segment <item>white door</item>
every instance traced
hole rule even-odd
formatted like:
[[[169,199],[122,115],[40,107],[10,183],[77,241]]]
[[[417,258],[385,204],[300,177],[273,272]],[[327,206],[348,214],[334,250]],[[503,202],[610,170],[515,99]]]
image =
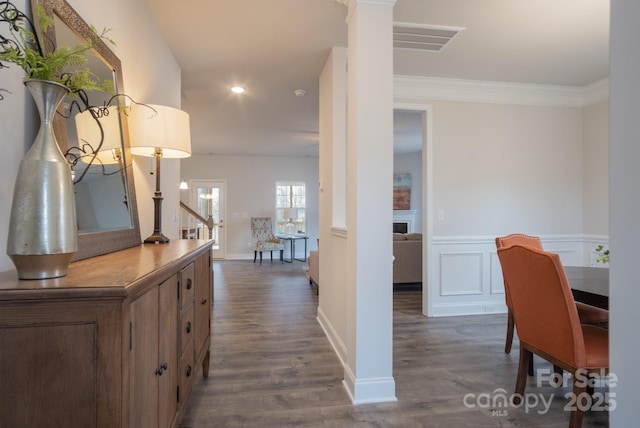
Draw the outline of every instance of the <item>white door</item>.
[[[197,237],[206,239],[210,237],[214,242],[212,248],[212,257],[215,259],[225,259],[225,230],[224,226],[225,210],[225,193],[226,182],[221,180],[191,180],[190,185],[190,197],[191,205],[196,212],[206,219],[211,216],[213,220],[213,226],[211,232],[206,224],[201,221],[196,219],[191,216],[190,225],[195,227]]]

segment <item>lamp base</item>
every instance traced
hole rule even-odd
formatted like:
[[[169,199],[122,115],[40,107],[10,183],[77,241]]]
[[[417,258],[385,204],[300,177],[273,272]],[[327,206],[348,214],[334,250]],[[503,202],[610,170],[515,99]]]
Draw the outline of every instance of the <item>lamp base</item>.
[[[162,244],[170,242],[170,239],[164,235],[160,232],[159,233],[155,233],[150,236],[144,240],[145,245],[146,244]]]

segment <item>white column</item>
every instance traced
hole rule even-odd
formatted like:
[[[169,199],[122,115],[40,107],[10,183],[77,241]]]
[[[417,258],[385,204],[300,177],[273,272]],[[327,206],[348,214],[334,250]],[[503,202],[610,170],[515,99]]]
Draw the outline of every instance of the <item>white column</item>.
[[[347,357],[344,382],[355,403],[395,401],[395,383],[392,372],[392,198],[393,154],[393,59],[392,36],[394,0],[349,0],[348,5],[348,98],[347,165],[347,277]]]
[[[610,245],[611,251],[610,290],[610,371],[618,377],[617,387],[610,387],[610,393],[615,395],[616,408],[610,412],[611,427],[628,427],[637,424],[638,397],[640,393],[640,366],[636,360],[640,347],[636,327],[638,323],[638,303],[640,299],[640,287],[638,283],[638,261],[640,257],[640,193],[637,188],[640,181],[640,111],[638,104],[640,97],[640,87],[638,80],[640,73],[640,54],[637,47],[640,36],[640,3],[632,0],[611,0],[610,103]]]

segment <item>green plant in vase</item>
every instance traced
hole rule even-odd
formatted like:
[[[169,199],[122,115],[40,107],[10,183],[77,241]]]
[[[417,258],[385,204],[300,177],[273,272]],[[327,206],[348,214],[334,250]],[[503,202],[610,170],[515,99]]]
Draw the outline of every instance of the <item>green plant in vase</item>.
[[[598,263],[608,264],[610,260],[610,253],[609,249],[604,249],[604,245],[600,243],[595,249],[597,256],[595,260],[597,264]]]
[[[57,46],[49,53],[45,53],[41,42],[36,34],[34,24],[27,15],[21,11],[11,1],[0,1],[0,24],[4,24],[8,28],[8,32],[4,34],[0,33],[0,68],[6,68],[9,62],[22,68],[27,79],[36,79],[56,82],[66,87],[73,95],[83,91],[101,91],[110,93],[114,92],[113,82],[107,80],[101,81],[87,68],[82,68],[87,62],[87,55],[93,47],[96,40],[101,39],[115,45],[114,41],[107,37],[108,29],[104,29],[100,34],[92,27],[93,37],[75,46]],[[52,16],[47,15],[41,4],[36,3],[34,13],[43,35],[54,23]]]

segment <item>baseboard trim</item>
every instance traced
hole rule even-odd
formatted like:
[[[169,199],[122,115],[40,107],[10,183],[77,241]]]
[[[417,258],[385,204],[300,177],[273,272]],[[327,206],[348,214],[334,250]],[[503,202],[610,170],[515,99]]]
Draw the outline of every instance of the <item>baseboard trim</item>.
[[[317,320],[324,332],[338,358],[343,368],[346,364],[346,347],[342,341],[331,323],[324,312],[323,312],[321,307],[318,307],[317,312]]]
[[[393,377],[356,379],[353,373],[349,367],[345,364],[344,369],[344,376],[343,385],[351,400],[354,405],[375,403],[392,402],[398,401],[395,395],[395,382]]]
[[[455,304],[450,304],[434,305],[432,308],[432,312],[431,316],[436,317],[456,316],[481,315],[507,313],[506,303],[502,302],[477,302],[479,303]]]

